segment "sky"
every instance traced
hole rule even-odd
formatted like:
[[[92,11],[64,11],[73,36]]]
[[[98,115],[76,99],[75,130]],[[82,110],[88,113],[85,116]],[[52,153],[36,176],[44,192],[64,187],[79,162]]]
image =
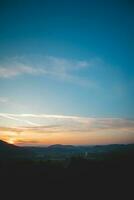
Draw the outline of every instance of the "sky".
[[[19,145],[47,145],[59,143],[80,145],[122,143],[134,143],[134,62],[133,58],[134,46],[134,4],[132,0],[60,0],[1,0],[0,3],[0,106],[0,139]]]

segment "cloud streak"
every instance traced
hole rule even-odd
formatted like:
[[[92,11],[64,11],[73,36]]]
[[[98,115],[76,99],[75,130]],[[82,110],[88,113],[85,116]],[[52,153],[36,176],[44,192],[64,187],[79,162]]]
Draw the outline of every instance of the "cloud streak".
[[[52,56],[37,56],[37,58],[31,57],[32,58],[20,57],[16,57],[3,60],[0,64],[0,78],[5,78],[7,79],[12,78],[18,76],[25,75],[44,76],[62,81],[65,81],[85,86],[95,86],[95,82],[94,82],[90,80],[85,77],[80,77],[79,74],[80,72],[84,72],[86,69],[95,64],[91,59],[91,61],[81,60],[75,60],[60,58]]]
[[[7,126],[7,124],[0,124],[0,138],[6,137],[8,138],[13,137],[16,141],[26,141],[38,141],[37,144],[48,144],[57,142],[64,143],[75,143],[75,144],[79,143],[83,144],[90,143],[88,144],[111,143],[134,143],[134,119],[110,118],[94,118],[75,116],[56,115],[40,114],[6,114],[0,113],[0,117],[6,119],[7,121],[10,120],[15,122],[15,126]],[[21,125],[19,124],[21,121]]]
[[[47,120],[45,119],[54,120],[59,120],[60,122],[64,122],[71,121],[72,123],[76,123],[80,124],[87,125],[93,128],[107,129],[110,127],[117,128],[128,127],[133,129],[134,127],[134,120],[132,119],[114,118],[100,118],[86,117],[62,115],[58,115],[42,114],[16,114],[4,113],[0,113],[0,117],[1,117],[17,121],[20,121],[25,123],[29,125],[40,127],[41,125],[37,123],[34,123],[30,120],[34,119],[40,119]],[[27,120],[28,118],[29,120]]]
[[[0,117],[13,120],[18,122],[22,122],[27,124],[30,125],[34,126],[38,126],[39,124],[34,123],[28,120],[24,120],[17,118],[16,119],[16,115],[10,114],[4,114],[0,113]]]
[[[8,103],[8,98],[6,97],[0,97],[0,103],[1,103],[5,104]]]

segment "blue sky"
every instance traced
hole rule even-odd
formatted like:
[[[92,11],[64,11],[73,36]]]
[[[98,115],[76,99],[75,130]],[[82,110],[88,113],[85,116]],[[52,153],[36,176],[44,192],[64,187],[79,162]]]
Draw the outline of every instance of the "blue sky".
[[[133,13],[134,5],[132,1],[128,0],[106,0],[96,0],[92,1],[86,0],[81,1],[63,0],[38,0],[20,1],[14,0],[12,1],[4,0],[0,2],[0,28],[1,26],[0,36],[0,113],[13,113],[15,114],[30,113],[38,115],[44,114],[70,116],[101,118],[112,118],[128,119],[132,120],[134,117],[134,108],[133,104],[134,96],[134,81],[133,77],[134,73],[133,49],[134,45],[133,40],[134,28],[133,24],[134,18]]]

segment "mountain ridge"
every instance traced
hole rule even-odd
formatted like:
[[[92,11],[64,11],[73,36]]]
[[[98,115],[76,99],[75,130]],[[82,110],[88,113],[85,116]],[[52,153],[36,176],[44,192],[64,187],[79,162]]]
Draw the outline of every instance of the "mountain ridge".
[[[51,145],[47,147],[22,147],[7,143],[7,142],[0,140],[0,159],[4,159],[21,158],[40,159],[64,159],[69,158],[75,156],[83,156],[89,159],[91,158],[103,157],[106,155],[117,154],[128,155],[129,153],[132,154],[134,153],[134,144],[117,144],[105,145],[101,145],[89,146],[91,145],[85,146],[79,146],[67,145],[57,144]]]

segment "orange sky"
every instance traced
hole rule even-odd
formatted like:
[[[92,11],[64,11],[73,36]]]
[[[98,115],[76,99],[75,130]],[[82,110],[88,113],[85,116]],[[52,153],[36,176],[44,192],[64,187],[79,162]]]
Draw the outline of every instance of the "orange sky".
[[[50,115],[30,115],[32,114],[18,115],[9,114],[4,116],[4,121],[0,120],[0,139],[8,142],[14,144],[22,146],[29,145],[36,146],[40,145],[63,144],[86,145],[106,144],[119,143],[134,143],[134,120],[129,120],[117,118],[93,118],[72,116]],[[6,118],[6,123],[4,122]]]

